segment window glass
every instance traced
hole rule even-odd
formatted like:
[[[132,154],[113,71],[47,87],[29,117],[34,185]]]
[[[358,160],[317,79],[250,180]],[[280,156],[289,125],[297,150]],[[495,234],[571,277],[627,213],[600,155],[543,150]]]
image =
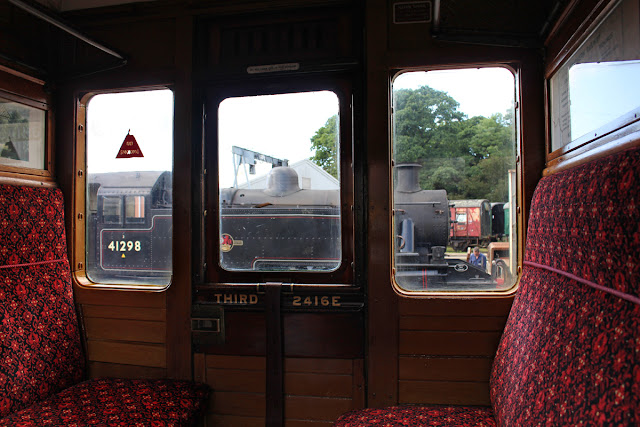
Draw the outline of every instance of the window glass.
[[[233,271],[333,271],[341,265],[341,243],[339,146],[339,100],[332,91],[313,92],[227,98],[219,105],[219,187],[220,267]]]
[[[89,279],[99,284],[165,286],[169,284],[172,268],[172,174],[173,152],[173,94],[169,89],[148,91],[102,94],[92,97],[87,106],[86,162],[87,176],[86,203],[87,220],[86,239],[86,272]]]
[[[420,292],[500,291],[513,287],[517,262],[515,222],[503,208],[492,211],[492,202],[501,205],[515,201],[515,78],[507,69],[495,67],[402,73],[393,82],[393,200],[394,206],[393,219],[394,270],[395,282],[402,290]],[[493,227],[494,217],[504,222]]]
[[[125,196],[125,205],[126,223],[145,223],[145,196]]]
[[[115,224],[119,224],[123,221],[121,220],[122,214],[122,197],[114,197],[104,196],[102,199],[102,220],[104,223]]]
[[[38,109],[5,99],[0,96],[0,164],[4,165],[37,169],[45,169],[45,125],[46,111]]]
[[[553,76],[550,81],[552,128],[551,149],[556,150],[583,136],[597,137],[617,126],[625,124],[635,120],[640,112],[640,86],[636,81],[640,72],[640,6],[636,0],[622,0],[559,70]]]

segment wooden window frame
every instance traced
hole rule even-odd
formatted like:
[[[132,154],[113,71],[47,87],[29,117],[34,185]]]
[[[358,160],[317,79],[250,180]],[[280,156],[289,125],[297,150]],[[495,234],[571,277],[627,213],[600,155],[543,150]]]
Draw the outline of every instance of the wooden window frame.
[[[205,174],[203,182],[203,210],[211,214],[203,215],[203,241],[201,247],[203,263],[207,266],[202,273],[202,283],[220,288],[239,288],[245,285],[253,286],[270,282],[293,284],[297,287],[314,287],[323,286],[354,289],[356,285],[354,269],[355,255],[354,193],[352,106],[352,89],[348,78],[313,77],[309,79],[299,78],[270,79],[269,83],[253,81],[227,87],[217,87],[209,89],[205,105],[208,117],[204,129],[203,147],[204,169],[215,172]],[[218,141],[217,136],[218,124],[217,107],[224,99],[236,97],[281,94],[301,92],[324,91],[334,92],[339,99],[340,147],[341,233],[342,254],[341,264],[336,270],[328,272],[306,272],[302,271],[280,272],[258,271],[228,271],[219,266],[220,252],[219,239],[210,237],[219,235],[218,158]]]
[[[592,130],[589,134],[581,136],[554,150],[552,148],[551,78],[564,66],[617,6],[621,5],[624,0],[597,1],[593,0],[572,0],[567,6],[548,36],[545,45],[549,54],[549,58],[545,65],[544,74],[544,95],[546,119],[545,124],[545,150],[548,170],[544,171],[546,176],[553,170],[565,169],[564,162],[575,163],[572,159],[580,157],[580,162],[586,161],[585,153],[589,151],[605,153],[611,153],[611,141],[617,139],[611,136],[617,134],[628,128],[630,132],[636,132],[640,123],[640,119],[637,114],[624,115],[596,129]]]
[[[45,115],[44,163],[43,169],[0,164],[0,177],[4,181],[18,183],[26,185],[55,185],[54,162],[54,121],[51,96],[46,90],[46,82],[0,65],[0,97],[34,108],[44,111]]]
[[[173,270],[167,285],[148,285],[128,283],[124,284],[94,282],[87,276],[86,253],[87,240],[86,235],[87,219],[85,219],[86,211],[87,184],[86,161],[86,132],[87,106],[90,100],[97,95],[148,91],[168,89],[174,93],[174,135],[175,133],[175,88],[169,85],[131,87],[112,89],[88,90],[77,94],[76,108],[75,149],[74,163],[73,210],[72,247],[70,263],[72,267],[74,281],[80,288],[102,290],[102,289],[151,292],[166,291],[173,283]],[[123,195],[121,209],[121,224],[125,225],[125,202]],[[173,146],[175,150],[175,140]]]
[[[518,290],[524,256],[524,242],[526,223],[520,208],[523,196],[523,173],[521,160],[523,151],[522,140],[522,111],[520,107],[522,103],[520,86],[519,82],[522,64],[515,62],[495,61],[497,62],[460,63],[441,65],[410,67],[400,67],[390,72],[389,99],[393,98],[393,82],[395,78],[405,73],[416,71],[435,71],[480,68],[504,68],[513,74],[514,80],[514,116],[516,133],[515,138],[515,166],[516,182],[515,187],[517,204],[515,213],[517,233],[515,253],[518,257],[515,270],[513,285],[508,289],[497,291],[488,291],[484,290],[474,291],[410,291],[405,289],[396,281],[395,268],[395,256],[393,240],[393,212],[395,202],[393,196],[393,181],[390,176],[393,168],[393,128],[389,128],[389,158],[391,162],[389,166],[389,218],[389,235],[388,240],[390,257],[389,262],[389,269],[391,273],[391,287],[395,293],[405,298],[414,299],[427,298],[431,299],[448,298],[458,299],[471,298],[511,298]],[[392,122],[391,115],[393,111],[389,110],[389,123]]]

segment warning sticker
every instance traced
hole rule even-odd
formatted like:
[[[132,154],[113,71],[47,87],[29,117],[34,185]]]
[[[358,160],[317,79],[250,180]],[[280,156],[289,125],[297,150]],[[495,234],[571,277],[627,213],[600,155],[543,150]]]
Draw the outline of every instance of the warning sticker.
[[[144,157],[134,136],[128,132],[121,146],[116,158],[125,158],[140,157]]]

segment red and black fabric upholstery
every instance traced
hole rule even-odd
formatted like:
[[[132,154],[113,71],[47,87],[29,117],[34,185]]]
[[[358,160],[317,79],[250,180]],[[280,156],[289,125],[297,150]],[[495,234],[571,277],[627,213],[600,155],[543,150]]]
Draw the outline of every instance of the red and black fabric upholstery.
[[[28,406],[82,380],[84,363],[78,326],[70,283],[70,273],[67,259],[63,215],[63,199],[60,191],[41,188],[2,186],[0,190],[0,283],[0,386],[0,418]]]
[[[491,408],[485,407],[439,406],[396,406],[384,408],[371,408],[353,411],[344,414],[335,422],[333,426],[350,427],[369,427],[378,426],[382,427],[393,426],[430,426],[434,427],[455,426],[468,426],[489,427],[496,426]]]
[[[491,380],[493,408],[499,425],[640,425],[640,255],[640,149],[627,151],[541,179],[533,198],[529,221],[523,275],[494,363]]]
[[[492,410],[464,407],[455,409],[426,406],[368,409],[346,413],[333,424],[337,427],[374,426],[472,426],[488,425],[511,426],[640,425],[640,148],[635,148],[541,179],[531,204],[523,272],[515,299],[494,361],[490,383]]]
[[[84,360],[73,298],[70,270],[67,257],[64,223],[63,196],[57,189],[0,185],[0,426],[136,426],[186,426],[195,424],[206,403],[209,386],[188,381],[100,379],[83,382]]]
[[[92,426],[129,427],[140,426],[167,427],[194,426],[194,415],[202,411],[202,402],[208,394],[208,387],[203,384],[196,384],[184,381],[161,380],[99,379],[84,382],[67,389],[29,407],[0,420],[0,427],[9,426],[34,427],[47,426]]]

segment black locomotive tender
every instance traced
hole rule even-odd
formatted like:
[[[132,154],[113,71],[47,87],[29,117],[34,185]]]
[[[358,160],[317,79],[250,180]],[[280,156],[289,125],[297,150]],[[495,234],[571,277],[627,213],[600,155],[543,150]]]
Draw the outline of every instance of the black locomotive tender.
[[[338,190],[299,189],[297,171],[285,166],[271,168],[265,189],[224,188],[220,192],[220,265],[227,270],[252,271],[274,271],[291,270],[330,271],[339,267],[341,259],[340,199]],[[106,275],[126,280],[170,275],[171,266],[171,174],[167,172],[130,172],[94,176],[90,190],[93,202],[90,217],[89,241],[97,241],[95,253],[88,255],[90,277],[98,279]],[[445,256],[451,222],[446,190],[422,190],[418,183],[418,164],[397,165],[398,181],[394,195],[396,202],[395,221],[396,279],[407,290],[444,290],[451,286],[461,289],[496,288],[496,283],[488,273],[473,266],[464,260]],[[136,207],[135,200],[145,205]]]

